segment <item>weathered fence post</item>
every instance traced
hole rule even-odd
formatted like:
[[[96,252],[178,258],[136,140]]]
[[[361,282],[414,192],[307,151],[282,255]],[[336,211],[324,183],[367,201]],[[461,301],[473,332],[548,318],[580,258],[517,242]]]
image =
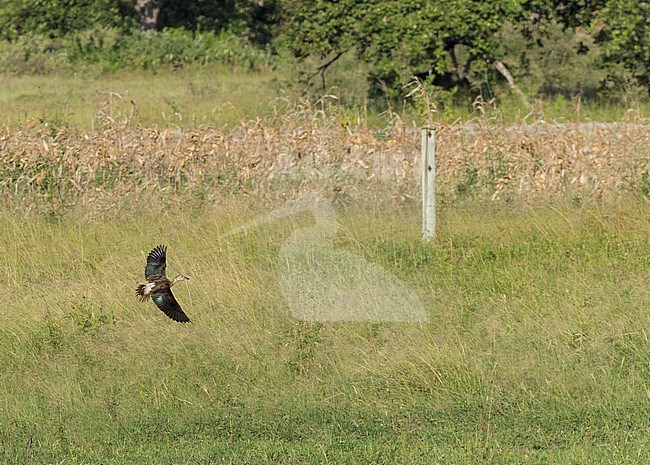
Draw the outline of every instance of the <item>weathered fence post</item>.
[[[436,236],[436,213],[435,190],[435,178],[436,174],[435,165],[435,134],[432,128],[422,128],[422,199],[423,229],[423,241],[430,241]]]

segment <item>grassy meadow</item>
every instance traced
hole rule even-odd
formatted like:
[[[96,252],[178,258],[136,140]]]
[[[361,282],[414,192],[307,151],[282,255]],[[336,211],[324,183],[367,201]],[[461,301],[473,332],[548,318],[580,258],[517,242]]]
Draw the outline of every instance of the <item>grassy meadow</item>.
[[[413,204],[365,209],[335,203],[340,229],[332,245],[385,267],[418,293],[430,319],[427,323],[304,323],[293,319],[278,287],[277,254],[290,233],[314,223],[306,213],[223,240],[221,234],[265,211],[251,202],[233,198],[199,212],[174,207],[156,215],[136,210],[85,222],[73,213],[60,220],[43,217],[25,218],[10,212],[2,214],[0,274],[3,278],[0,349],[2,416],[0,420],[0,447],[3,463],[443,463],[632,464],[650,461],[648,404],[650,371],[648,263],[650,228],[646,202],[552,206],[459,205],[443,209],[438,239],[428,246],[420,243],[419,212]],[[133,296],[149,249],[160,242],[169,245],[168,273],[186,273],[192,280],[175,288],[176,295],[193,322],[177,325],[150,304],[140,304]]]
[[[182,69],[160,67],[154,70],[125,69],[110,73],[91,68],[70,69],[65,72],[53,71],[43,74],[0,74],[0,123],[13,128],[21,128],[35,119],[56,127],[77,127],[86,130],[101,127],[106,118],[128,118],[132,123],[145,127],[168,127],[194,129],[205,126],[234,127],[246,120],[273,120],[280,113],[286,100],[294,101],[304,98],[317,106],[323,102],[337,107],[339,125],[363,125],[379,128],[390,127],[397,120],[413,125],[435,122],[456,123],[474,118],[487,118],[494,122],[508,124],[541,120],[562,122],[617,121],[650,117],[650,107],[644,99],[631,97],[623,103],[570,99],[560,96],[539,99],[529,108],[524,107],[517,98],[505,92],[496,99],[473,99],[463,95],[454,100],[447,97],[439,101],[421,89],[403,102],[390,102],[380,96],[369,99],[361,97],[377,84],[364,81],[365,66],[349,57],[329,68],[323,89],[320,78],[311,79],[308,86],[305,79],[317,64],[288,62],[274,67],[265,66],[253,73],[242,67],[214,65],[208,66],[188,66]]]
[[[371,105],[348,107],[332,96],[316,101],[293,93],[285,71],[267,70],[255,75],[186,70],[120,71],[110,75],[0,76],[0,298],[5,302],[0,321],[0,462],[11,464],[213,464],[324,464],[641,464],[650,462],[650,339],[649,240],[650,156],[643,110],[576,107],[573,102],[547,103],[536,117],[556,115],[572,122],[603,120],[616,123],[588,128],[526,120],[518,110],[481,107],[463,129],[453,113],[445,116],[427,107],[425,114],[382,113]],[[319,192],[332,203],[340,226],[331,246],[385,268],[417,294],[427,313],[427,323],[309,323],[296,320],[282,291],[279,255],[294,232],[313,226],[316,218],[307,211],[224,238],[223,234],[308,192]],[[149,250],[161,243],[169,247],[168,274],[182,273],[192,278],[173,289],[192,322],[183,326],[170,320],[151,303],[138,303],[135,294]],[[416,123],[434,117],[438,148],[439,235],[432,244],[420,242],[419,178],[420,138]]]
[[[29,120],[42,120],[56,126],[75,126],[89,129],[100,125],[104,117],[116,117],[125,116],[145,127],[159,126],[186,127],[196,127],[207,124],[235,125],[243,119],[253,118],[258,114],[271,113],[273,101],[269,96],[278,94],[277,76],[270,71],[253,74],[244,72],[237,73],[216,68],[209,72],[204,69],[186,70],[182,72],[164,71],[158,74],[145,71],[122,71],[105,75],[98,75],[94,73],[65,76],[56,75],[0,76],[0,107],[2,114],[0,121],[9,126],[21,127]]]

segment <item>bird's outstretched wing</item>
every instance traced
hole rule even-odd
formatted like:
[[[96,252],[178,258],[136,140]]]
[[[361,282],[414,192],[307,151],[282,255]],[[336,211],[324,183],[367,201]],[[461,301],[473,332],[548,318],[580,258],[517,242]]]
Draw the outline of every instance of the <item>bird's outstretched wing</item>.
[[[189,317],[185,314],[176,300],[171,291],[172,290],[168,288],[152,296],[152,299],[159,309],[164,312],[167,316],[173,320],[181,323],[185,323],[190,321]]]
[[[159,245],[150,252],[147,258],[147,262],[145,270],[145,278],[150,282],[166,276],[166,246],[162,245]]]

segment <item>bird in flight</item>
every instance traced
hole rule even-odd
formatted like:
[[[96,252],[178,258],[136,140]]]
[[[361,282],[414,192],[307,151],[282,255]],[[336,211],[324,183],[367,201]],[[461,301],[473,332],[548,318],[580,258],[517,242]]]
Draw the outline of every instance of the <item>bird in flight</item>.
[[[191,321],[181,308],[171,291],[171,288],[176,282],[189,280],[189,278],[180,274],[170,281],[166,275],[166,246],[160,245],[152,250],[148,255],[145,271],[146,284],[140,284],[136,289],[136,294],[139,298],[141,302],[145,302],[150,297],[160,310],[173,320],[181,323],[185,323]]]

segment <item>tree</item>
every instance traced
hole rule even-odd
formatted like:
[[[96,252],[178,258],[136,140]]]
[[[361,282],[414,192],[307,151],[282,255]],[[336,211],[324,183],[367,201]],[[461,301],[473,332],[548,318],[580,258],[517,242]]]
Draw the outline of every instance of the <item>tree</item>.
[[[46,34],[52,37],[62,36],[70,32],[87,29],[95,25],[107,27],[128,28],[132,25],[133,12],[131,0],[64,0],[48,1],[26,0],[3,0],[0,7],[0,39],[14,39],[19,36],[28,33]]]
[[[394,88],[413,75],[451,86],[469,82],[469,71],[478,61],[490,65],[506,78],[514,89],[518,89],[506,67],[500,59],[499,34],[505,22],[519,17],[521,13],[520,0],[452,0],[444,2],[417,0],[347,0],[335,1],[285,0],[282,7],[285,12],[285,30],[291,48],[298,58],[313,54],[328,58],[321,71],[345,52],[353,51],[373,66],[373,77],[381,80]]]
[[[588,28],[598,13],[606,4],[607,0],[524,0],[522,4],[522,11],[521,24],[524,31],[533,29],[542,30],[552,21],[556,22],[567,28],[573,29],[579,27]]]
[[[275,0],[169,0],[165,0],[158,22],[158,27],[184,28],[190,30],[208,30],[218,32],[227,30],[239,36],[246,36],[257,43],[266,44],[271,42],[276,10],[276,4]]]
[[[594,25],[599,39],[604,46],[606,60],[613,64],[623,66],[639,84],[644,85],[650,92],[650,26],[650,2],[646,1],[633,2],[626,0],[609,0],[600,12]]]

